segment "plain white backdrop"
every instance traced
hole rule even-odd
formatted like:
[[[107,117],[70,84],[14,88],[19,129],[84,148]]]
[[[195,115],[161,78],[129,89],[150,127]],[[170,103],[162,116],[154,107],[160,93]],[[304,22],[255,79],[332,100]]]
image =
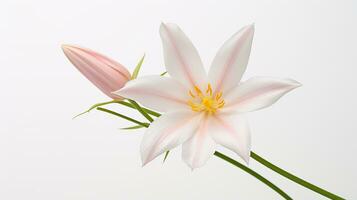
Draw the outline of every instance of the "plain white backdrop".
[[[357,174],[356,170],[357,136],[356,116],[357,106],[357,54],[357,3],[353,1],[194,1],[109,1],[105,0],[91,1],[39,1],[2,0],[0,4],[0,106],[0,199],[9,200],[57,200],[100,199],[111,200],[170,199],[174,200],[189,199],[282,199],[276,193],[248,174],[214,157],[202,168],[192,172],[181,160],[180,149],[174,150],[164,165],[160,157],[145,167],[141,167],[139,152],[140,141],[144,130],[129,132],[118,129],[130,124],[111,116],[95,111],[74,120],[70,118],[92,105],[92,104],[109,100],[78,72],[67,60],[59,47],[64,43],[81,45],[103,53],[119,61],[132,71],[140,57],[146,52],[146,58],[141,75],[156,74],[164,72],[162,50],[158,29],[161,21],[178,23],[197,47],[207,68],[223,42],[241,27],[254,22],[256,27],[251,57],[244,79],[259,75],[289,77],[298,80],[303,86],[288,94],[272,107],[249,115],[253,138],[252,149],[274,163],[319,186],[350,199],[357,199],[356,184]],[[279,176],[252,160],[249,166],[264,175],[297,199],[326,199]],[[110,107],[132,116],[140,115],[118,106]],[[240,158],[224,149],[220,149],[236,158]]]

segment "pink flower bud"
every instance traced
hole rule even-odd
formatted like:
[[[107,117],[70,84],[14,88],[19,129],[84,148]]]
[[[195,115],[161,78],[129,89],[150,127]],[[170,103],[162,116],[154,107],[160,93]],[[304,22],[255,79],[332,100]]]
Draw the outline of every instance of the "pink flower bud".
[[[113,99],[122,99],[122,97],[111,93],[122,88],[131,77],[130,72],[123,66],[119,63],[105,56],[93,51],[92,50],[71,45],[62,45],[62,49],[65,55],[76,68],[88,79],[97,87],[104,93],[108,96]]]

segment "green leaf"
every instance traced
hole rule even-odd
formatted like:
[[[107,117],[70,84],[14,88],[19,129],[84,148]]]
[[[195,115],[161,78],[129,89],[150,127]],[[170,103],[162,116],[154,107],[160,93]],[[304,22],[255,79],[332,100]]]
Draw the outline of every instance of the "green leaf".
[[[160,117],[161,115],[161,114],[156,112],[152,110],[146,109],[148,108],[141,107],[145,112],[151,115],[156,117]],[[136,109],[135,106],[134,107],[131,103],[123,101],[121,101],[117,102],[117,103],[133,109]]]
[[[148,123],[141,122],[132,118],[116,112],[111,110],[100,107],[95,108],[100,111],[108,113],[124,119],[134,123],[138,125],[146,127],[146,128],[150,126],[149,125]]]
[[[149,122],[153,122],[154,121],[152,117],[146,112],[145,112],[141,106],[135,101],[129,99],[128,101],[134,106],[136,110],[140,112],[146,119],[148,119]]]
[[[165,76],[163,75],[167,74],[167,71],[166,71],[161,74],[159,75],[161,76]]]
[[[131,130],[143,128],[147,128],[145,126],[139,125],[135,125],[137,126],[133,126],[122,128],[120,129],[122,130]],[[149,125],[147,122],[146,124],[149,126]]]
[[[118,103],[120,101],[116,100],[113,100],[111,101],[99,103],[93,105],[87,110],[73,117],[72,119],[74,119],[84,114],[89,112],[94,109],[100,106],[101,106],[114,103]]]
[[[145,53],[138,63],[135,68],[132,74],[131,80],[132,79],[136,79],[138,75],[144,60],[145,56]]]
[[[168,156],[170,151],[166,151],[163,161],[163,164],[165,162]]]

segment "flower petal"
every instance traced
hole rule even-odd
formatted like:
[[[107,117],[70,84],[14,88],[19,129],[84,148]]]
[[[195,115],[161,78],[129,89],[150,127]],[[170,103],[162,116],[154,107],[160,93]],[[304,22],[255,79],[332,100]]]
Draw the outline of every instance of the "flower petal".
[[[239,84],[240,79],[245,71],[248,61],[251,49],[252,41],[254,33],[254,25],[249,25],[244,27],[230,38],[230,39],[226,41],[217,53],[212,63],[209,73],[209,80],[213,87],[213,92],[223,92],[223,94]]]
[[[204,165],[210,157],[214,154],[216,145],[208,133],[208,129],[209,119],[206,117],[204,117],[197,130],[191,138],[183,144],[182,149],[182,157],[185,162],[193,169],[198,168]]]
[[[251,141],[250,132],[248,124],[246,120],[243,116],[235,114],[236,115],[228,114],[221,114],[211,117],[213,118],[209,126],[210,134],[213,139],[216,143],[221,145],[233,151],[239,155],[246,163],[248,163],[250,155]]]
[[[194,133],[198,127],[201,115],[194,114],[190,111],[177,111],[164,114],[155,120],[149,127],[143,138],[141,145],[141,155],[143,166],[161,154],[168,150],[172,149],[181,144],[191,137]]]
[[[163,112],[181,109],[189,109],[189,106],[187,104],[188,95],[187,91],[184,86],[174,79],[169,77],[155,76],[148,76],[135,79],[128,82],[123,88],[113,93],[139,102],[145,106],[158,111]]]
[[[193,45],[189,39],[184,33],[176,24],[168,23],[166,24],[162,23],[160,27],[160,35],[162,40],[164,57],[165,63],[166,68],[170,76],[178,80],[183,84],[189,88],[194,88],[192,87],[196,85],[202,87],[206,82],[206,73],[203,67],[202,62],[196,49]]]
[[[238,112],[247,112],[256,110],[264,108],[270,106],[286,93],[302,85],[295,80],[289,79],[284,79],[268,77],[254,77],[244,82],[229,92],[224,98],[226,102],[225,108],[234,110]]]

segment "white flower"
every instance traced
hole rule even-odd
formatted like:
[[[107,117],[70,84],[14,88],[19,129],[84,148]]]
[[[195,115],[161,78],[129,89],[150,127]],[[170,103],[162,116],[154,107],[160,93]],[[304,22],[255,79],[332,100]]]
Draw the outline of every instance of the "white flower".
[[[254,25],[249,25],[244,27],[224,43],[213,60],[208,76],[205,71],[201,60],[196,49],[188,38],[176,24],[161,24],[160,33],[163,45],[165,63],[167,71],[171,77],[151,76],[136,79],[128,82],[125,87],[114,93],[137,101],[147,107],[164,113],[152,123],[145,134],[141,146],[141,154],[143,166],[159,155],[182,144],[182,158],[192,169],[200,167],[213,155],[217,143],[235,152],[248,163],[250,152],[251,144],[249,127],[242,113],[244,113],[264,108],[271,105],[287,92],[301,85],[292,79],[283,79],[267,77],[256,77],[240,83],[241,78],[247,66],[254,33]]]

